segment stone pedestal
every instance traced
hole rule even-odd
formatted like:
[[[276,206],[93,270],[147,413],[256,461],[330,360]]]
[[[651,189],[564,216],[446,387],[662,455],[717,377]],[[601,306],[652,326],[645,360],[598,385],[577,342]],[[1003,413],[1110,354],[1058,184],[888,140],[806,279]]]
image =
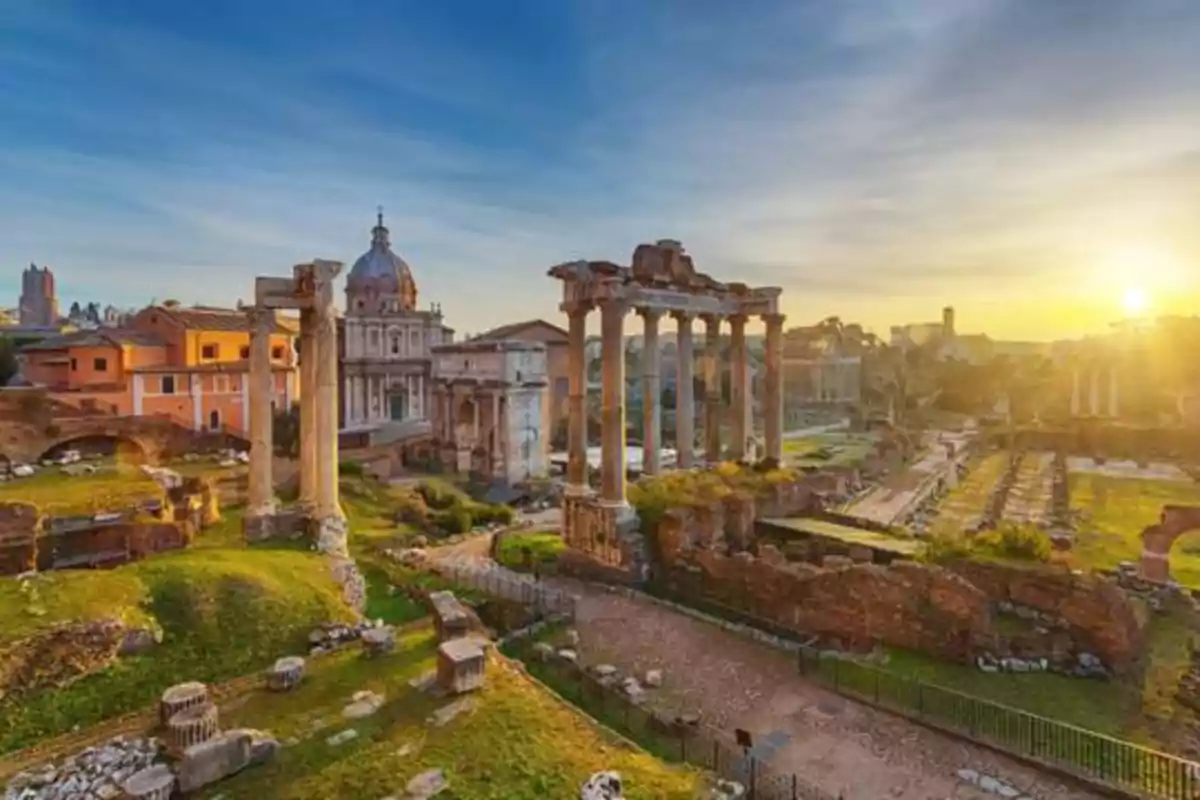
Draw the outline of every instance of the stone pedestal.
[[[675,419],[676,431],[677,467],[684,469],[692,468],[695,459],[694,402],[694,341],[692,325],[693,318],[690,314],[675,312],[673,316],[677,323],[677,356],[676,411]]]
[[[166,725],[166,737],[169,750],[176,755],[181,754],[189,747],[206,742],[218,734],[219,730],[217,707],[211,703],[192,706],[177,712],[171,716]]]
[[[304,674],[305,662],[304,658],[297,656],[291,656],[278,659],[267,673],[267,687],[273,691],[287,691],[299,684]]]
[[[160,722],[165,725],[169,719],[177,713],[189,707],[209,704],[209,693],[206,685],[199,682],[186,682],[171,687],[164,691],[160,700]]]
[[[479,642],[466,638],[460,638],[442,643],[437,649],[437,686],[446,693],[457,694],[477,690],[484,685],[486,670],[486,654]]]
[[[451,591],[440,591],[429,594],[429,598],[433,611],[435,630],[440,643],[467,636],[469,632],[470,620],[465,608]]]

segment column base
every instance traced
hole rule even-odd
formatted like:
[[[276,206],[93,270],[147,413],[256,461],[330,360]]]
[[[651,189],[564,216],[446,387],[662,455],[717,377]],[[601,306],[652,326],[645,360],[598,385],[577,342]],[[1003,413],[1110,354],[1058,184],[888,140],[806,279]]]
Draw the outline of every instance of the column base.
[[[344,515],[339,513],[327,515],[321,518],[312,518],[311,525],[314,543],[318,552],[343,557],[348,557],[348,522]]]
[[[273,502],[250,509],[244,516],[242,524],[244,538],[249,542],[260,541],[272,537],[276,530],[275,520],[277,509]]]

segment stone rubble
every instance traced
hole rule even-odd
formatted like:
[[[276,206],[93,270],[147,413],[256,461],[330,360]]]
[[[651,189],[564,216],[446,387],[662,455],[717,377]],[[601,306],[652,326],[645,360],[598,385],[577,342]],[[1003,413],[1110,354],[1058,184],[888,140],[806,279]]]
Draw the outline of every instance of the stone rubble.
[[[326,744],[332,747],[336,747],[357,738],[358,734],[357,730],[353,728],[349,728],[331,736],[326,739]]]
[[[357,719],[373,715],[385,702],[384,696],[371,691],[359,691],[354,694],[351,702],[343,708],[342,716],[348,719]]]
[[[984,774],[972,769],[964,768],[957,771],[956,775],[961,781],[976,787],[985,793],[992,794],[1011,800],[1033,800],[1029,796],[1025,795],[1019,790],[1006,782],[989,775]]]
[[[68,758],[60,764],[48,764],[19,773],[10,780],[2,800],[110,800],[121,796],[121,784],[134,774],[154,763],[159,754],[160,745],[157,739],[118,736],[101,745],[88,748]]]
[[[612,771],[595,772],[581,787],[580,794],[580,800],[623,800],[623,784],[619,773]]]
[[[442,770],[435,769],[423,772],[411,779],[406,786],[406,791],[410,800],[425,800],[440,793],[449,786]]]

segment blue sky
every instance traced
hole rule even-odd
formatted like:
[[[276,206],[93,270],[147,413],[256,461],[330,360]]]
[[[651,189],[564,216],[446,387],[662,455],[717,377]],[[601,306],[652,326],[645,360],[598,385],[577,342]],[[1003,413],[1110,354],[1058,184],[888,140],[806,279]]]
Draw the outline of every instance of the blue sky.
[[[251,294],[252,279],[318,256],[351,262],[366,248],[376,205],[384,205],[396,250],[411,263],[424,302],[437,301],[461,333],[536,315],[557,320],[557,288],[544,272],[552,264],[582,257],[626,262],[636,243],[664,237],[681,238],[701,268],[719,278],[785,287],[785,309],[797,324],[835,313],[874,326],[930,318],[953,302],[962,328],[1009,336],[1056,337],[1095,328],[1118,314],[1122,292],[1144,288],[1160,311],[1195,311],[1200,258],[1200,6],[1195,0],[751,0],[466,0],[329,3],[0,0],[0,291],[15,305],[20,269],[32,261],[54,268],[63,298],[139,305],[155,298],[224,305]]]

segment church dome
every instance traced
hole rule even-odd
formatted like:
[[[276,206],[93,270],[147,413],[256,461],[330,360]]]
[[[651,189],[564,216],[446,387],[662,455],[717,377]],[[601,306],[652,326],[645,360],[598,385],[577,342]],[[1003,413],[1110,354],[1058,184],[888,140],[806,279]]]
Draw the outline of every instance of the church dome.
[[[391,250],[389,232],[383,223],[383,216],[381,211],[377,219],[377,224],[373,230],[371,248],[356,260],[347,276],[347,289],[348,293],[382,296],[392,295],[400,297],[400,310],[409,311],[416,308],[416,286],[410,269],[406,262]]]

